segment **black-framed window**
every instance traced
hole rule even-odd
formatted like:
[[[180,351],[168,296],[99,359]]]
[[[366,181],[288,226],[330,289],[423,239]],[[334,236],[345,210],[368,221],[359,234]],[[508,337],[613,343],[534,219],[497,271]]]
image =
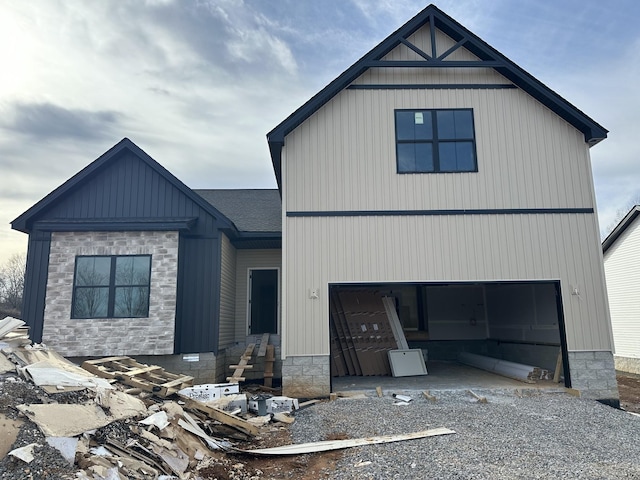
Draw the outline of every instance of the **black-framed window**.
[[[115,318],[148,317],[150,284],[151,255],[125,255],[121,256],[77,256],[75,266],[74,285],[72,307],[72,318]]]
[[[397,158],[397,173],[404,173],[476,172],[477,168],[473,115],[472,109],[434,109],[430,110],[395,110],[395,117]]]

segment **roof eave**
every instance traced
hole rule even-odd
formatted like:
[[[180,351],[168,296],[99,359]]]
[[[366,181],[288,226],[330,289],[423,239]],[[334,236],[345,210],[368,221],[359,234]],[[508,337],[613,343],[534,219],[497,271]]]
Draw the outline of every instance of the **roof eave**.
[[[492,67],[523,90],[531,95],[582,132],[586,143],[591,147],[607,137],[607,130],[578,109],[453,19],[433,5],[429,5],[361,58],[334,80],[295,111],[271,131],[267,135],[274,170],[279,190],[281,190],[281,157],[286,135],[298,126],[368,69],[365,62],[380,59],[399,44],[401,38],[409,36],[429,20],[438,28],[455,40],[468,39],[464,46],[481,59],[497,58],[504,63],[504,67]]]
[[[640,214],[640,205],[635,205],[616,226],[609,234],[602,243],[603,253],[606,253],[607,251],[617,240],[631,224]]]

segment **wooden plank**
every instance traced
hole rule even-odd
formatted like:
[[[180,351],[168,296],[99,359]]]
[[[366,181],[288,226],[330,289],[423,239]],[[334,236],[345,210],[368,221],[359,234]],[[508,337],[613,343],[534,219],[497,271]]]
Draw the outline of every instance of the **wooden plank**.
[[[198,401],[184,395],[178,394],[179,396],[185,403],[185,408],[195,410],[205,414],[212,419],[220,422],[253,437],[258,434],[258,428],[250,423],[221,410]]]
[[[268,344],[270,334],[268,333],[264,333],[262,337],[260,342],[260,346],[257,355],[259,357],[264,357],[266,353],[266,349]]]
[[[393,298],[389,297],[383,297],[382,300],[393,334],[394,338],[396,341],[398,349],[402,349],[407,350],[409,349],[407,341],[403,331],[402,326],[398,317]]]
[[[265,350],[265,361],[264,382],[264,386],[268,387],[272,387],[273,370],[275,358],[275,349],[274,345],[268,345]]]
[[[329,440],[309,443],[288,445],[278,447],[250,450],[243,450],[234,448],[229,451],[246,454],[261,455],[288,455],[320,452],[374,444],[388,443],[416,439],[442,435],[455,434],[456,432],[447,428],[441,427],[433,429],[405,434],[375,436],[355,439],[335,440]]]
[[[229,368],[232,369],[253,369],[254,365],[229,365]]]
[[[162,370],[162,368],[158,366],[145,366],[147,367],[143,367],[132,370],[127,371],[125,375],[132,376],[159,370]]]
[[[85,361],[84,363],[92,365],[97,365],[114,361],[125,360],[123,359],[128,359],[130,358],[125,356],[122,356],[118,357],[107,357],[98,359],[90,360]]]
[[[561,371],[563,367],[562,354],[562,350],[560,349],[559,353],[558,353],[556,365],[553,378],[553,382],[558,383],[560,380]]]
[[[248,361],[252,358],[253,351],[255,348],[255,344],[249,344],[242,355],[240,361],[234,371],[231,377],[227,377],[227,381],[235,383],[246,380],[242,375],[245,368],[247,368]]]

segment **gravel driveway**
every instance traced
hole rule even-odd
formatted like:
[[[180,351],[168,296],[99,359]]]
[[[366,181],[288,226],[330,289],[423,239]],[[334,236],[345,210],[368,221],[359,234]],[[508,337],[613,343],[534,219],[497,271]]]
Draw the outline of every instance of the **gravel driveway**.
[[[318,478],[355,479],[544,479],[551,478],[574,479],[640,479],[640,417],[592,401],[575,398],[566,394],[528,392],[475,390],[489,400],[487,404],[478,403],[474,397],[463,391],[439,392],[436,403],[429,402],[416,391],[411,394],[414,400],[405,406],[394,405],[394,399],[386,391],[384,397],[370,396],[365,399],[344,399],[315,405],[296,413],[297,419],[291,429],[294,443],[324,440],[331,435],[346,433],[349,438],[377,435],[406,433],[443,426],[455,430],[457,434],[400,442],[347,449],[334,472],[322,475],[318,471]]]

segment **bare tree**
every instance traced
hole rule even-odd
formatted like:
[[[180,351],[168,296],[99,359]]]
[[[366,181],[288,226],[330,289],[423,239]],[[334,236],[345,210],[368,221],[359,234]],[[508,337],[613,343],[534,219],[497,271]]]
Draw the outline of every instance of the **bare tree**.
[[[5,306],[14,310],[20,311],[22,306],[22,301],[25,277],[26,259],[26,254],[15,254],[10,257],[5,264],[0,267],[0,302]]]
[[[635,194],[630,197],[624,205],[617,210],[613,220],[609,223],[605,229],[603,238],[609,235],[615,228],[618,224],[629,212],[633,207],[640,204],[640,192],[636,192]]]

